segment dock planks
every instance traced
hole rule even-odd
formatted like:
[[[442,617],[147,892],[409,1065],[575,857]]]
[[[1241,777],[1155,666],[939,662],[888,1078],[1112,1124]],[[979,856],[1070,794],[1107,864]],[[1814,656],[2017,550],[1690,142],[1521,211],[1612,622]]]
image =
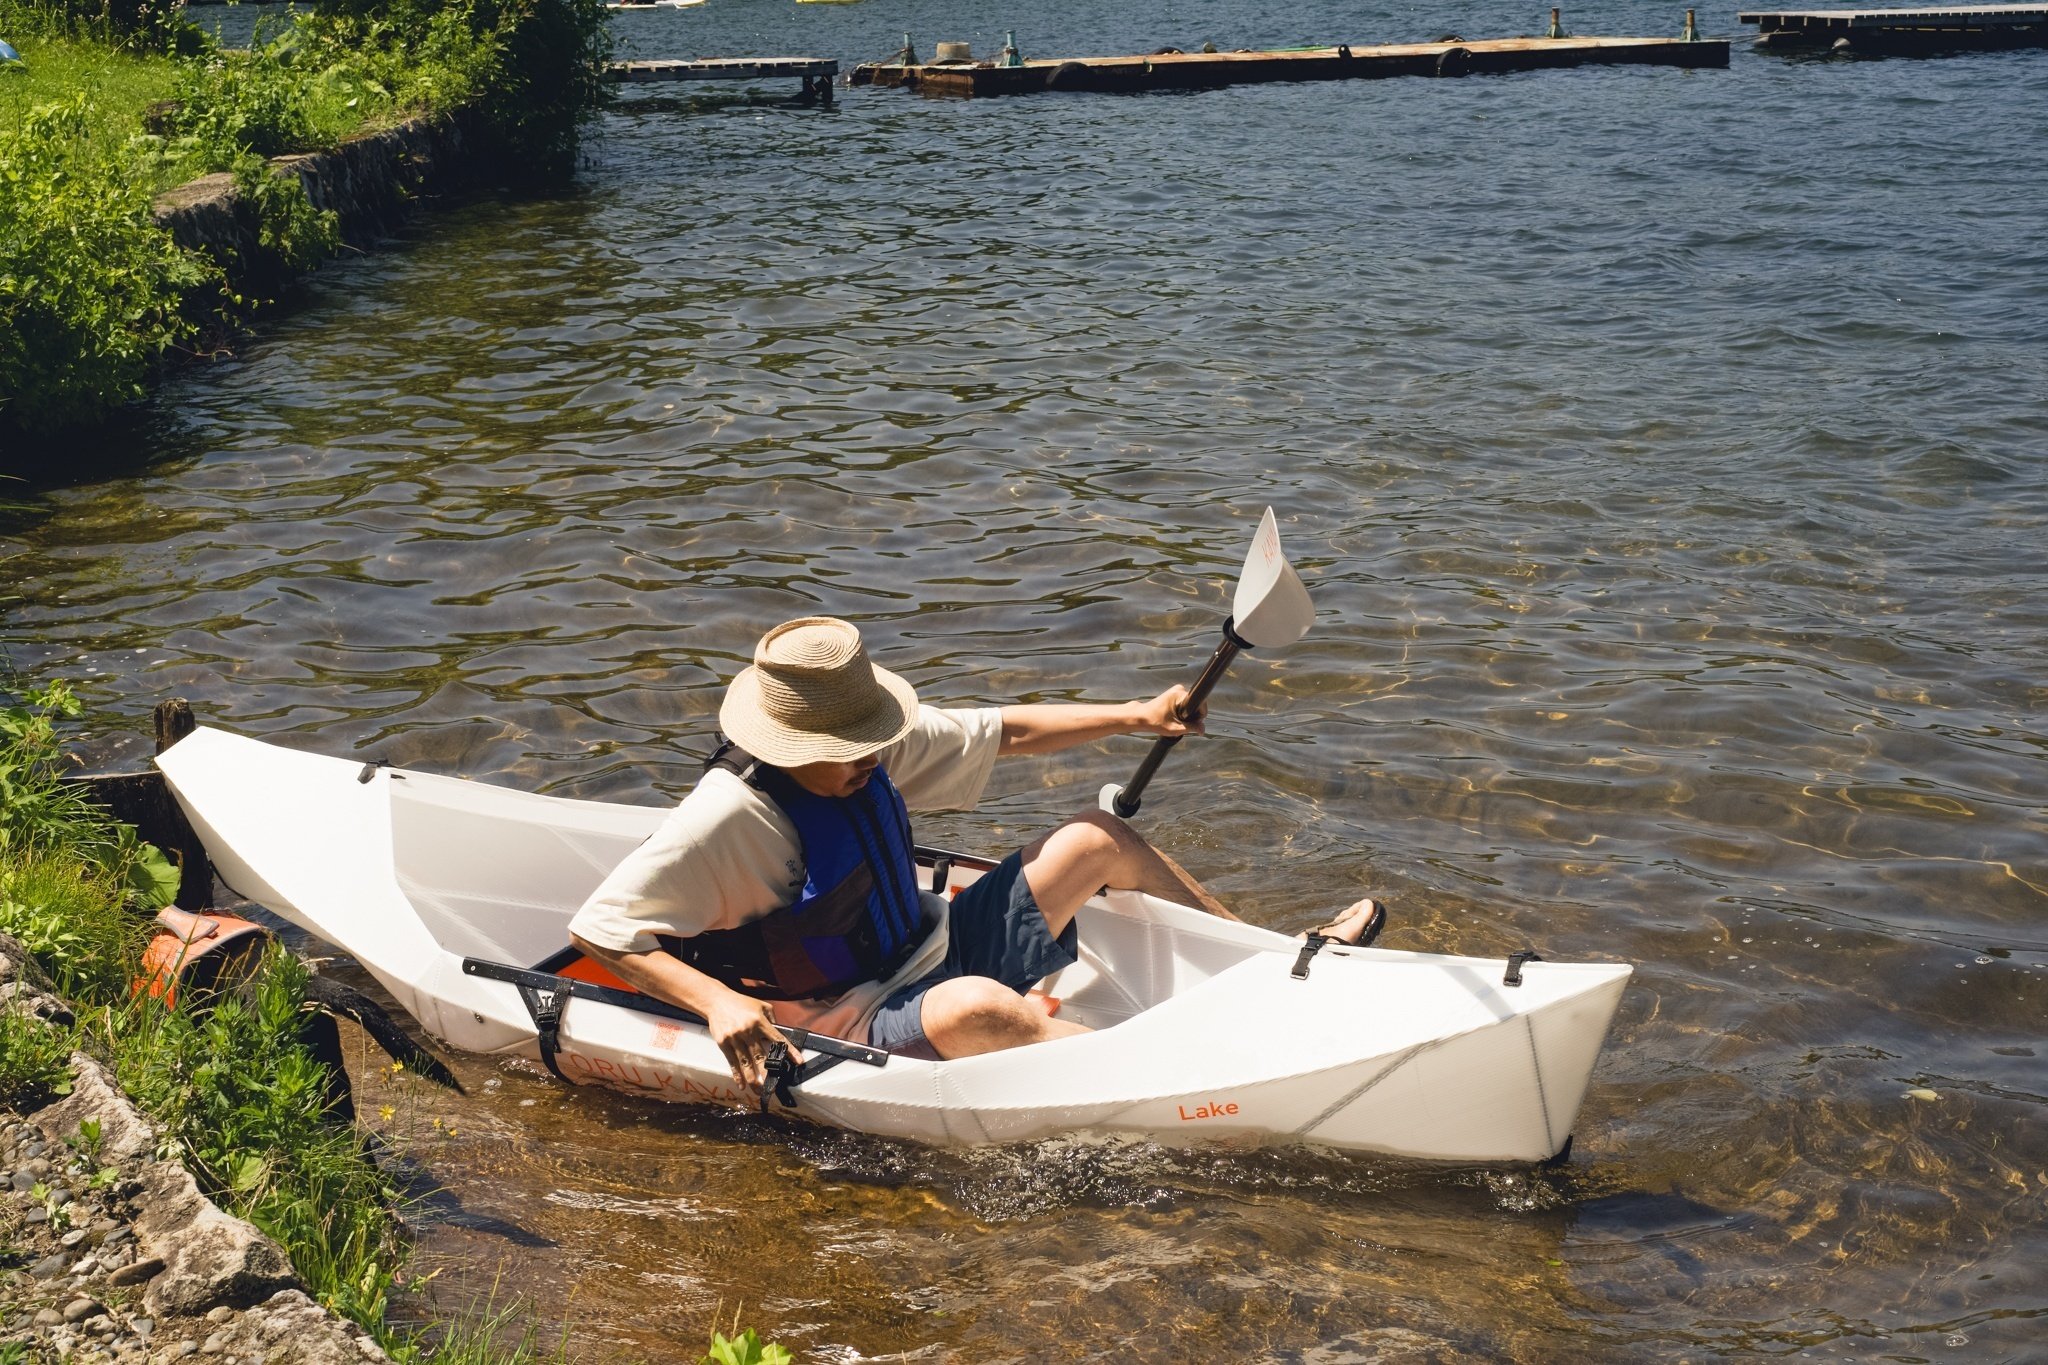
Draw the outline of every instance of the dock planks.
[[[914,88],[926,93],[972,97],[1036,93],[1043,90],[1125,92],[1213,88],[1248,83],[1484,74],[1595,65],[1643,65],[1726,68],[1730,47],[1726,39],[1610,37],[1517,38],[1401,44],[1363,44],[1283,51],[1168,53],[1136,56],[1030,60],[1013,67],[988,63],[862,64],[850,73],[849,84]]]
[[[1962,48],[2048,46],[2048,4],[1946,6],[1894,9],[1759,10],[1738,13],[1739,22],[1759,27],[1758,44],[1765,47],[1795,47],[1837,46],[1878,51],[1905,51]]]
[[[765,57],[761,58],[719,58],[695,60],[668,59],[642,60],[609,63],[606,74],[610,81],[625,84],[645,84],[718,81],[747,81],[788,78],[800,79],[799,104],[830,106],[839,65],[836,59],[800,57]]]
[[[774,58],[723,58],[696,60],[642,60],[609,63],[607,78],[620,83],[654,83],[781,78],[824,78],[829,81],[837,76],[839,68],[837,59],[778,57]]]

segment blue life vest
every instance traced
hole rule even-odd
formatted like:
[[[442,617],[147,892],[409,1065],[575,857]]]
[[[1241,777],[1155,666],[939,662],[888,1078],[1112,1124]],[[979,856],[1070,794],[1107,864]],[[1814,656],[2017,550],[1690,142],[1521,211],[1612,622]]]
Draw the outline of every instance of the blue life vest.
[[[662,945],[691,966],[744,993],[770,1000],[831,998],[860,983],[885,979],[899,969],[929,934],[919,897],[910,825],[904,801],[882,768],[875,768],[863,788],[844,798],[821,797],[804,789],[781,770],[758,761],[726,742],[706,767],[730,770],[777,804],[798,831],[807,877],[797,901],[735,928],[709,931],[688,937],[662,936]]]

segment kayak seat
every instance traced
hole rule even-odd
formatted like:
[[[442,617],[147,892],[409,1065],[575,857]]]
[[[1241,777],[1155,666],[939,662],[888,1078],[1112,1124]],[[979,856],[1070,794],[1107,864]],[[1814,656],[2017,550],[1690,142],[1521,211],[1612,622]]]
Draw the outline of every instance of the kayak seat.
[[[590,958],[574,946],[564,948],[533,966],[531,970],[557,975],[635,994],[641,994],[638,988],[623,980],[602,963]]]

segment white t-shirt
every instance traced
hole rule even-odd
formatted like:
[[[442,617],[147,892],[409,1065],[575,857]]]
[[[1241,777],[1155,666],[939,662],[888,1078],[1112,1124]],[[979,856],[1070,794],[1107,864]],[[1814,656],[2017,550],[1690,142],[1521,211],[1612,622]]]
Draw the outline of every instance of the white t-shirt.
[[[736,927],[796,901],[806,879],[798,832],[774,802],[729,771],[710,770],[649,838],[607,875],[568,926],[582,940],[617,951],[638,952],[658,947],[657,935],[689,936],[709,930]],[[912,810],[970,809],[979,801],[1001,744],[1000,709],[941,709],[924,706],[911,732],[879,755],[890,778]],[[774,1001],[776,1021],[863,1042],[870,1017],[890,992],[933,971],[942,963],[948,942],[943,902],[926,895],[926,914],[937,927],[910,960],[888,980],[860,984],[833,1001]]]

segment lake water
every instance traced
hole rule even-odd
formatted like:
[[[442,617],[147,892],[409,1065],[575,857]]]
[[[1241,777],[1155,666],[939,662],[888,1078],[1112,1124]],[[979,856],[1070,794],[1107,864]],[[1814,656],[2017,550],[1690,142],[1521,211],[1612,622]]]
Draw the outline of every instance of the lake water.
[[[524,1298],[577,1359],[693,1360],[721,1306],[814,1360],[2048,1359],[2048,815],[2048,52],[1876,61],[1785,61],[1739,44],[1729,71],[1620,70],[963,102],[847,90],[829,112],[714,88],[633,92],[599,122],[571,191],[434,215],[391,252],[332,265],[229,359],[181,372],[126,434],[117,471],[40,493],[4,523],[0,646],[28,677],[74,677],[108,729],[177,694],[231,730],[572,795],[660,803],[685,790],[707,748],[719,689],[767,623],[814,610],[849,616],[930,701],[1125,699],[1190,678],[1212,644],[1254,522],[1270,503],[1321,611],[1301,645],[1241,660],[1215,699],[1210,738],[1177,751],[1146,800],[1146,828],[1252,920],[1294,932],[1368,890],[1393,902],[1390,947],[1638,964],[1563,1170],[1451,1172],[1367,1159],[1078,1144],[950,1153],[559,1088],[536,1068],[463,1061],[467,1101],[363,1078],[440,1194],[421,1212],[419,1268],[449,1267],[431,1292]],[[1040,56],[1539,32],[1538,7],[1214,3],[1150,6],[712,2],[620,19],[628,55],[818,54],[852,62],[951,37]],[[1128,741],[1001,769],[982,811],[922,824],[928,841],[1001,850],[1081,807],[1143,753]],[[1578,33],[1675,33],[1683,10],[1614,2],[1565,13]]]

